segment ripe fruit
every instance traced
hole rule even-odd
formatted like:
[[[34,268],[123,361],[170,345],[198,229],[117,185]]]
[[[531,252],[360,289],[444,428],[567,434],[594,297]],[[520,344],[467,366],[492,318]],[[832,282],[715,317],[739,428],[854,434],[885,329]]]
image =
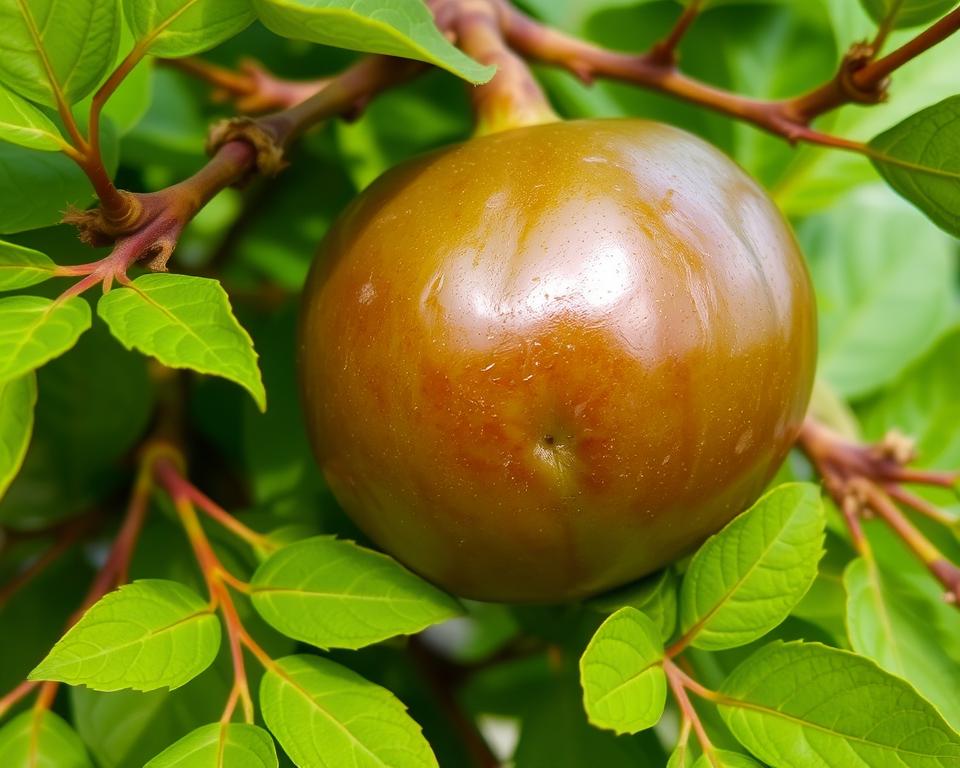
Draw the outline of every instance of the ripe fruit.
[[[587,595],[639,578],[686,553],[754,500],[782,462],[806,410],[815,362],[815,315],[810,281],[790,229],[765,193],[722,153],[684,131],[652,122],[594,120],[551,124],[502,132],[439,151],[390,170],[355,201],[330,231],[306,287],[301,328],[301,374],[308,428],[322,472],[343,508],[377,544],[421,574],[465,597],[504,601],[551,601]]]

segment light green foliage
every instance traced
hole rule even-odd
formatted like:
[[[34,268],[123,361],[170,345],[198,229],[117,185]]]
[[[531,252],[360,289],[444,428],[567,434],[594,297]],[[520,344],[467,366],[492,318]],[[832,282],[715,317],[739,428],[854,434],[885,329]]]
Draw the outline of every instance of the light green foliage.
[[[206,725],[192,731],[148,762],[144,768],[277,768],[278,760],[272,738],[262,729],[253,725],[236,723]]]
[[[209,605],[191,590],[178,582],[151,579],[134,582],[106,595],[85,613],[32,672],[30,678],[37,680],[55,680],[105,691],[132,689],[142,691],[181,686],[206,669],[216,656],[220,641],[220,625]]]
[[[954,647],[955,639],[960,636],[960,611],[943,601],[940,591],[923,579],[911,579],[891,573],[881,574],[876,564],[858,557],[850,563],[844,575],[844,583],[848,594],[846,620],[851,647],[857,652],[873,659],[884,669],[909,681],[932,703],[936,705],[947,721],[956,729],[960,729],[960,701],[957,696],[956,680],[960,677],[960,649]]]
[[[0,383],[19,377],[69,350],[77,341],[82,333],[90,327],[91,319],[89,304],[78,296],[62,302],[34,296],[13,296],[0,299]]]
[[[795,483],[781,485],[767,494],[702,546],[695,555],[684,577],[680,596],[681,629],[685,636],[692,636],[692,645],[704,649],[716,650],[743,645],[761,637],[783,621],[813,583],[822,552],[825,518],[817,486]]]
[[[890,23],[891,28],[903,28],[921,25],[935,20],[942,15],[946,13],[957,4],[957,0],[861,0],[862,5],[876,23]]]
[[[861,188],[829,211],[806,220],[799,229],[799,236],[809,259],[817,292],[819,331],[818,373],[826,378],[839,394],[848,398],[860,398],[889,383],[934,341],[951,317],[955,299],[953,286],[957,271],[954,241],[928,224],[920,214],[880,185]],[[871,222],[870,226],[850,225],[858,220]]]
[[[34,768],[93,768],[82,741],[68,724],[57,715],[48,711],[39,713],[35,723],[33,711],[26,711],[0,728],[0,765],[11,768],[29,767]]]
[[[693,765],[693,768],[761,768],[760,764],[748,756],[738,753],[725,750],[715,750],[715,761],[711,760],[707,755],[701,755]]]
[[[68,104],[76,103],[93,90],[106,73],[116,54],[120,35],[119,0],[0,0],[0,82],[29,99],[53,108],[61,99]]]
[[[115,336],[129,349],[136,349],[154,357],[169,367],[188,368],[203,373],[218,375],[240,384],[251,394],[262,411],[266,408],[266,396],[251,339],[233,315],[228,296],[217,280],[181,275],[157,273],[140,276],[127,287],[115,289],[100,299],[97,310]]]
[[[960,96],[953,96],[918,112],[876,137],[870,142],[871,158],[878,171],[895,190],[918,207],[938,225],[954,236],[960,236],[960,124]]]
[[[332,537],[317,537],[298,542],[276,552],[259,567],[252,580],[252,601],[258,612],[274,627],[289,637],[323,648],[359,648],[397,635],[415,633],[430,625],[460,615],[461,611],[457,602],[387,556]]]
[[[40,109],[0,85],[0,141],[5,141],[29,148],[44,151],[58,151],[63,143],[58,130],[51,120]]]
[[[180,57],[196,54],[214,47],[239,33],[253,21],[255,16],[249,0],[123,0],[125,18],[137,44],[145,47],[153,56]]]
[[[438,30],[429,11],[421,0],[253,0],[261,21],[276,34],[328,45],[421,60],[441,67],[473,83],[485,82],[493,75],[494,69],[477,63],[448,42]]]
[[[32,372],[0,384],[0,450],[0,501],[22,465],[32,433],[34,420],[34,408],[37,396],[36,377]]]
[[[584,693],[584,705],[590,722],[596,726],[613,730],[618,733],[634,733],[653,726],[660,720],[664,710],[666,694],[666,677],[661,664],[664,654],[658,628],[644,613],[626,606],[610,616],[595,633],[580,660],[580,678]]]
[[[346,668],[327,660],[309,656],[291,656],[280,660],[266,672],[260,688],[260,702],[265,722],[291,759],[299,766],[350,766],[354,768],[437,768],[437,762],[418,725],[409,717],[403,704],[388,691],[368,681]]]
[[[741,743],[763,761],[779,768],[949,768],[960,765],[960,736],[949,727],[933,707],[918,695],[910,684],[880,669],[874,662],[851,653],[817,644],[774,642],[762,648],[740,665],[722,686],[719,709],[724,721]]]
[[[915,438],[919,464],[950,469],[960,466],[960,402],[957,396],[957,372],[960,365],[960,327],[945,335],[929,354],[913,366],[882,396],[871,401],[863,410],[865,433],[868,438],[879,439],[890,429],[897,429]]]
[[[51,277],[57,265],[44,254],[38,251],[11,243],[0,241],[0,291],[13,290],[31,286],[43,282]]]

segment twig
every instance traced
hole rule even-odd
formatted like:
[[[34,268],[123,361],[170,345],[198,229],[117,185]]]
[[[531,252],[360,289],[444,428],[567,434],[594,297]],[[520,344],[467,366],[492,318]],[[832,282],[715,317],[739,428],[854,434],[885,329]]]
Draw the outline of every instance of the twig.
[[[196,57],[187,57],[179,59],[159,59],[159,64],[186,74],[214,86],[213,99],[217,102],[232,101],[239,112],[246,114],[262,113],[291,107],[314,95],[330,83],[331,78],[300,81],[289,80],[277,77],[251,58],[241,61],[238,71],[233,70],[210,63]]]
[[[676,65],[677,57],[676,50],[682,39],[701,11],[702,0],[690,0],[667,37],[652,46],[650,53],[651,59],[660,65],[671,66]]]

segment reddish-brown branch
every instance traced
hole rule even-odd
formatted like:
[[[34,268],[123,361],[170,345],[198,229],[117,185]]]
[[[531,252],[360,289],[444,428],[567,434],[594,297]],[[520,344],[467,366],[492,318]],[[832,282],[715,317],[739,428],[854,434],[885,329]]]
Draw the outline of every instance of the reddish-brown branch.
[[[826,427],[808,419],[802,429],[797,443],[811,460],[834,501],[842,511],[859,554],[870,557],[869,544],[861,529],[860,517],[875,515],[883,520],[946,589],[945,600],[960,604],[960,569],[946,558],[909,520],[897,507],[893,499],[938,522],[953,524],[954,520],[931,504],[900,487],[900,483],[918,483],[940,487],[952,487],[960,478],[956,472],[942,472],[911,469],[904,466],[914,458],[913,443],[895,431],[877,445],[863,445],[846,440]]]
[[[701,11],[702,0],[691,0],[684,9],[673,28],[665,38],[651,47],[650,52],[651,59],[659,64],[670,66],[675,65],[677,60],[676,50],[682,39]]]
[[[889,54],[867,64],[853,74],[852,79],[857,87],[864,90],[869,90],[879,85],[896,70],[960,30],[960,7],[949,13]]]
[[[209,84],[214,87],[213,100],[220,103],[231,101],[242,114],[256,114],[289,108],[313,96],[329,84],[331,77],[301,81],[278,78],[253,59],[242,60],[237,71],[210,63],[195,57],[187,57],[179,59],[160,59],[159,64],[177,70]]]

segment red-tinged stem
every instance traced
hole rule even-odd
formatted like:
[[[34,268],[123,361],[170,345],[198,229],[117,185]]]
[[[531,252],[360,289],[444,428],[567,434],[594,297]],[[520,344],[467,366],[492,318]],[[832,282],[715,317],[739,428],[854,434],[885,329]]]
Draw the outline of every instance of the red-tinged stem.
[[[960,569],[946,558],[902,513],[883,491],[871,483],[863,483],[860,490],[871,507],[912,551],[947,590],[945,597],[949,602],[960,603]]]
[[[169,465],[157,469],[161,474],[163,481],[173,494],[182,496],[187,499],[222,526],[247,543],[254,547],[270,551],[277,549],[277,545],[266,536],[253,530],[242,523],[203,493],[185,477]]]
[[[35,689],[41,685],[40,681],[27,680],[22,682],[0,699],[0,720],[18,703],[32,693]]]
[[[960,518],[946,512],[925,499],[914,494],[895,484],[890,483],[883,485],[883,490],[891,497],[902,503],[937,523],[949,528],[960,524]]]
[[[720,764],[714,747],[686,691],[690,684],[695,682],[668,659],[664,659],[664,670],[670,688],[683,716],[691,723],[704,754],[712,766],[719,768]]]
[[[234,682],[222,716],[221,721],[226,723],[231,719],[238,701],[242,704],[245,722],[253,723],[253,705],[250,693],[243,652],[243,639],[245,632],[227,585],[227,581],[242,583],[230,576],[213,549],[196,513],[191,499],[188,495],[178,467],[168,459],[159,459],[154,467],[156,477],[172,498],[179,518],[193,549],[210,594],[212,607],[218,609],[222,615],[227,632],[234,672]]]

